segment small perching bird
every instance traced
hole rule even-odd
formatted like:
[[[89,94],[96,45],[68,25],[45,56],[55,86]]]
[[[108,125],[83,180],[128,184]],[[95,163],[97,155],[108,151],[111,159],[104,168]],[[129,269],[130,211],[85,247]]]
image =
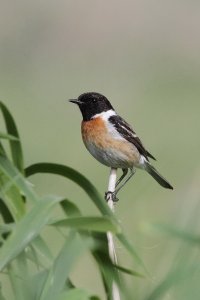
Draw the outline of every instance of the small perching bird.
[[[101,94],[94,92],[89,92],[80,95],[77,99],[71,99],[69,101],[78,105],[81,111],[83,118],[81,129],[83,142],[90,153],[101,163],[109,167],[118,169],[119,167],[124,172],[117,182],[116,186],[117,188],[114,193],[113,200],[117,200],[116,195],[119,191],[132,176],[135,172],[135,167],[147,171],[163,188],[173,189],[169,182],[153,167],[149,161],[149,158],[156,159],[146,150],[141,141],[128,123],[116,113],[111,104],[106,97]],[[128,169],[130,169],[130,174],[128,175]],[[120,182],[126,177],[123,183]]]

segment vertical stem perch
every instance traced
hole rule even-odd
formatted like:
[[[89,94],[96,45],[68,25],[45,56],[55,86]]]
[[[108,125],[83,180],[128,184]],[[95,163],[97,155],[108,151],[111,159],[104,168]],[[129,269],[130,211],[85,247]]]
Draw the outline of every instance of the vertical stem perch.
[[[113,212],[114,212],[114,207],[112,191],[113,193],[115,190],[116,181],[117,177],[117,169],[113,168],[111,168],[108,185],[108,192],[112,192],[106,194],[106,198],[108,205]],[[108,246],[109,254],[111,261],[115,264],[117,264],[117,257],[114,242],[113,236],[111,232],[107,232]],[[112,288],[112,296],[113,300],[120,300],[120,295],[118,287],[116,283],[116,282],[113,281]]]

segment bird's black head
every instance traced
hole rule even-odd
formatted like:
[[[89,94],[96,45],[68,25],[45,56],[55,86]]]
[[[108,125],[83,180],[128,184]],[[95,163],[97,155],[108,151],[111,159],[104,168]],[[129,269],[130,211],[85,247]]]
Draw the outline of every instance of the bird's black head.
[[[110,103],[106,97],[101,94],[94,92],[90,92],[82,94],[77,98],[79,99],[73,99],[69,100],[69,101],[78,105],[81,111],[83,118],[84,121],[88,121],[89,120],[95,115],[113,109],[112,105]]]

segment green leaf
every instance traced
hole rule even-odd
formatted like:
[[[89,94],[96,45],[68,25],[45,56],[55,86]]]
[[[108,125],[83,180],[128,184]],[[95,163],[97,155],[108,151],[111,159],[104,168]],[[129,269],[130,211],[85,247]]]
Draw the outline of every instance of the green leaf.
[[[30,272],[29,267],[27,262],[26,251],[22,251],[15,261],[16,266],[17,268],[15,274],[17,274],[19,282],[19,286],[22,297],[18,299],[20,300],[24,300],[31,299],[30,280]]]
[[[16,300],[24,300],[22,294],[22,292],[19,279],[16,275],[17,272],[16,267],[12,262],[11,264],[9,264],[7,268],[8,272],[8,275],[12,290]]]
[[[0,155],[6,157],[7,157],[5,150],[1,142],[0,143]]]
[[[0,139],[6,139],[14,141],[19,141],[19,138],[18,138],[12,135],[8,134],[7,134],[0,132]]]
[[[1,186],[0,196],[5,205],[7,206],[8,210],[12,216],[12,218],[16,221],[17,221],[24,215],[25,211],[25,204],[21,194],[18,188],[14,185],[13,184],[11,180],[6,177],[7,176],[2,175],[0,179],[0,188]]]
[[[0,235],[4,234],[5,233],[9,233],[13,230],[16,225],[15,223],[11,223],[9,224],[0,224]]]
[[[81,214],[79,208],[72,202],[67,199],[66,199],[60,203],[61,206],[66,215],[68,215],[72,217],[72,216],[74,217],[81,216]]]
[[[24,199],[23,199],[19,189],[14,185],[13,184],[11,179],[2,172],[0,170],[0,194],[2,210],[1,213],[5,221],[8,220],[8,222],[12,221],[13,220],[17,221],[18,220],[22,217],[25,211],[25,208]],[[2,159],[7,160],[5,157]]]
[[[2,216],[5,223],[11,223],[13,220],[12,214],[10,212],[8,208],[4,203],[1,198],[0,200],[0,212]]]
[[[31,277],[30,288],[32,292],[32,298],[30,300],[34,299],[35,300],[39,300],[40,298],[41,293],[47,277],[48,275],[48,271],[46,270],[42,270],[42,271],[37,273],[33,276]],[[28,298],[27,300],[29,300]]]
[[[56,197],[50,196],[38,202],[37,202],[30,212],[27,213],[19,222],[16,226],[7,240],[0,250],[0,271],[14,258],[23,251],[28,244],[39,234],[45,225],[49,223],[52,211],[55,205],[59,202],[63,200],[63,199]]]
[[[28,184],[26,180],[23,176],[12,164],[6,157],[0,156],[0,172],[2,172],[5,176],[9,178],[10,182],[10,184],[14,184],[25,196],[25,197],[33,203],[38,202],[38,200],[39,200],[37,196],[33,191],[29,184]]]
[[[146,277],[142,274],[133,270],[125,268],[121,266],[117,265],[113,265],[113,267],[114,267],[120,271],[129,275],[131,275],[137,277],[143,278]]]
[[[32,245],[36,250],[38,255],[38,258],[41,257],[41,259],[44,263],[45,261],[49,263],[52,262],[53,258],[53,256],[50,249],[47,245],[43,238],[39,235],[33,240]]]
[[[51,223],[51,225],[62,227],[68,227],[75,228],[81,230],[85,230],[101,232],[106,232],[110,231],[114,233],[117,233],[121,231],[119,226],[106,217],[73,217],[69,218],[61,220]]]
[[[53,300],[58,299],[59,295],[63,290],[65,286],[66,280],[67,280],[72,267],[77,260],[80,255],[84,251],[88,248],[91,248],[93,244],[91,239],[86,239],[83,241],[75,232],[71,232],[71,233],[65,243],[58,256],[54,262],[52,267],[50,269],[45,283],[43,289],[42,294],[39,299],[42,300]]]
[[[6,106],[1,102],[0,103],[0,108],[2,112],[5,122],[8,134],[17,138],[18,140],[9,139],[12,157],[14,163],[18,170],[23,173],[24,171],[23,155],[22,150],[21,143],[20,143],[18,131],[13,118]]]
[[[35,264],[37,268],[41,267],[45,268],[51,264],[54,258],[50,250],[50,249],[44,240],[41,236],[42,235],[38,235],[32,242],[26,253],[28,259],[32,261]]]

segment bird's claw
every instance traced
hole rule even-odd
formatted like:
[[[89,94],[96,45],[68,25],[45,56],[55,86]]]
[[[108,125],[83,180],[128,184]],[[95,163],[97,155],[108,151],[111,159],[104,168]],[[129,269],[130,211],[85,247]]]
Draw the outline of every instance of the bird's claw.
[[[105,193],[105,200],[108,201],[111,199],[113,202],[117,202],[120,200],[116,197],[116,193],[114,192],[108,191],[106,192]]]

